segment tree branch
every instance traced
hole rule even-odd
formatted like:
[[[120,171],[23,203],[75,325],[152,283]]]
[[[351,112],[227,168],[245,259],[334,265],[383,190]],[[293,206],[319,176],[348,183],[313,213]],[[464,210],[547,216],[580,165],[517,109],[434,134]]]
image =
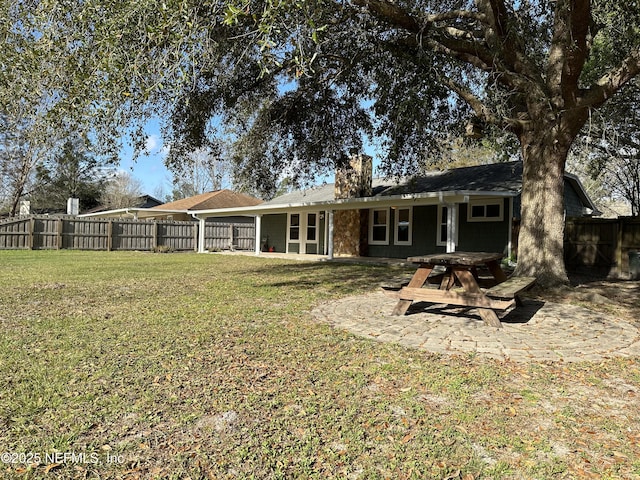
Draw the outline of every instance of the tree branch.
[[[486,123],[489,123],[497,125],[502,125],[502,123],[498,117],[493,114],[480,98],[475,95],[467,88],[459,84],[452,79],[448,78],[445,78],[441,81],[446,85],[469,105],[475,113],[477,117]]]
[[[535,64],[525,54],[521,44],[521,39],[517,35],[513,35],[509,27],[509,13],[503,0],[476,0],[477,7],[485,19],[486,28],[484,34],[486,44],[495,58],[500,58],[500,62],[493,62],[501,68],[496,72],[503,74],[508,72],[512,75],[516,75],[527,78],[529,81],[520,81],[520,86],[527,87],[531,81],[539,82],[541,78]],[[519,90],[522,94],[527,90]],[[518,88],[514,83],[511,87]]]
[[[486,23],[487,19],[486,15],[478,12],[473,12],[465,10],[453,10],[451,11],[426,15],[424,18],[427,23],[434,23],[452,20],[464,19],[473,20],[477,21],[481,23]]]
[[[590,9],[590,0],[558,0],[556,4],[553,33],[550,50],[548,55],[546,72],[548,89],[552,94],[552,102],[559,108],[567,108],[576,105],[578,93],[578,82],[589,52],[588,39],[591,20]]]
[[[406,10],[390,2],[382,0],[354,0],[353,3],[358,6],[368,9],[371,13],[379,19],[384,20],[385,22],[408,31],[416,33],[420,32],[421,27],[417,20],[407,13]]]
[[[636,75],[640,74],[640,46],[630,52],[630,54],[621,62],[620,66],[612,70],[597,81],[588,89],[586,89],[578,100],[575,106],[583,108],[598,107],[611,97]]]

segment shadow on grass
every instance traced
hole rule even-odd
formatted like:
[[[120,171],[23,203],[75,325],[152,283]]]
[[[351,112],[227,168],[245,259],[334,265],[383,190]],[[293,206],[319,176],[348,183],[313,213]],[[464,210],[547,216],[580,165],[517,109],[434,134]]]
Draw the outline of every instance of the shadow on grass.
[[[270,286],[278,288],[294,288],[298,289],[313,288],[322,285],[325,291],[338,292],[349,294],[378,288],[385,279],[393,277],[404,271],[402,267],[396,266],[341,263],[319,262],[315,263],[307,262],[257,266],[253,272],[257,278],[267,279],[272,277],[277,270],[278,280],[265,282]]]

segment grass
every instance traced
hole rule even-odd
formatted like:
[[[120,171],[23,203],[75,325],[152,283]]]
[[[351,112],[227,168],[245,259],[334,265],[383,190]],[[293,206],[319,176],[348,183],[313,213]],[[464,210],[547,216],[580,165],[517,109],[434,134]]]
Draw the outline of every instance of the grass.
[[[390,274],[389,267],[293,262],[240,256],[52,251],[0,251],[0,324],[0,448],[9,454],[0,465],[2,478],[196,479],[215,478],[481,479],[640,478],[640,408],[637,396],[640,368],[637,359],[608,360],[598,364],[508,363],[472,356],[438,356],[359,338],[315,321],[310,313],[315,304],[370,289]]]

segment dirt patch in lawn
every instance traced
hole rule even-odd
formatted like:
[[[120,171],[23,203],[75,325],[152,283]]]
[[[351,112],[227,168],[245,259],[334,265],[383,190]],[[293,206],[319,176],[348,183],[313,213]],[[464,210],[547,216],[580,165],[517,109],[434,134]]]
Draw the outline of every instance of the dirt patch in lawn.
[[[570,274],[570,286],[561,288],[554,291],[535,289],[531,291],[531,296],[537,299],[559,303],[567,303],[582,306],[591,310],[605,314],[609,317],[627,321],[636,326],[640,326],[640,281],[613,279],[604,279],[590,274]]]

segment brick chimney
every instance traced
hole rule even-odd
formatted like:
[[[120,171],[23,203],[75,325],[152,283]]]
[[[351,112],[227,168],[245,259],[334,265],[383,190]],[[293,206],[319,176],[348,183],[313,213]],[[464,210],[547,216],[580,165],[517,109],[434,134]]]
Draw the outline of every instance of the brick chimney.
[[[340,199],[364,197],[372,196],[372,157],[362,154],[352,156],[347,166],[336,170],[335,179],[335,198]]]
[[[367,251],[368,210],[339,210],[334,213],[334,256],[365,256]],[[368,197],[372,195],[372,157],[362,154],[351,156],[348,166],[336,170],[335,179],[335,200],[342,199]]]

